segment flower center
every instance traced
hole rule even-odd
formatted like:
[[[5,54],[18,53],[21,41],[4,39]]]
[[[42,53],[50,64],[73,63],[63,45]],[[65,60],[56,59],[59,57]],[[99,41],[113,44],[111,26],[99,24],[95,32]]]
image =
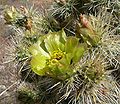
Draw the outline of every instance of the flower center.
[[[63,52],[59,49],[55,51],[54,51],[51,56],[51,59],[54,59],[59,60],[63,58],[64,54],[64,52]]]
[[[59,59],[60,61],[63,57],[65,53],[60,50],[61,49],[59,49],[55,51],[50,55],[50,59],[47,60],[47,65],[55,65],[59,63]]]

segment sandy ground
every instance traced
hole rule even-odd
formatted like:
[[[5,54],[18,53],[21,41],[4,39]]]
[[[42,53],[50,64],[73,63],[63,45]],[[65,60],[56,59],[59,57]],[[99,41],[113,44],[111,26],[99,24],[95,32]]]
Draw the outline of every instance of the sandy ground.
[[[11,58],[9,57],[12,57],[7,55],[10,55],[10,51],[8,51],[12,49],[12,47],[10,43],[9,39],[6,38],[1,36],[0,39],[0,104],[17,104],[12,102],[15,102],[16,100],[14,96],[15,96],[15,88],[17,88],[17,86],[15,85],[17,85],[16,80],[17,82],[17,74],[16,69],[14,63],[10,62],[11,63],[7,62],[11,60]],[[15,82],[16,84],[14,84]],[[6,90],[7,89],[9,90]]]

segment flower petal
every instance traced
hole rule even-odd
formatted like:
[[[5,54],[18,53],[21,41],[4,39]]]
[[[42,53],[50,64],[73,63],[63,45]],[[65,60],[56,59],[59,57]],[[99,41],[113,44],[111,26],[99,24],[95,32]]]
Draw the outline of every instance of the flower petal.
[[[37,56],[35,55],[40,54],[46,57],[49,57],[49,55],[42,47],[41,49],[40,42],[39,41],[33,45],[29,48],[30,53],[34,56]]]
[[[78,62],[83,55],[85,51],[85,47],[84,44],[80,44],[76,47],[75,48],[73,52],[73,60],[74,62]]]
[[[63,30],[58,32],[49,33],[44,41],[45,43],[45,45],[49,53],[50,53],[59,49],[63,51],[64,51],[64,46],[66,39],[66,35],[64,31]]]
[[[68,37],[68,38],[65,45],[65,52],[68,53],[72,53],[75,47],[78,45],[79,41],[76,37]]]
[[[45,69],[44,69],[46,65],[46,60],[47,58],[39,54],[37,54],[37,55],[32,57],[31,63],[31,67],[33,71],[37,74],[43,76],[41,75],[45,75]]]

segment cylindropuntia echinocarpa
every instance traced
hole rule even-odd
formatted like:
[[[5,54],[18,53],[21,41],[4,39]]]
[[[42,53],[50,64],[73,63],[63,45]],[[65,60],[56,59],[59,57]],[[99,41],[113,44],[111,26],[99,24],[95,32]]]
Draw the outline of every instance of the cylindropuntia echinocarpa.
[[[31,54],[28,58],[31,60],[28,62],[31,67],[32,71],[34,72],[40,76],[46,76],[44,77],[48,79],[50,78],[54,79],[56,83],[52,82],[51,81],[51,86],[48,90],[52,90],[52,92],[55,87],[57,92],[56,92],[59,96],[59,100],[55,102],[58,104],[58,103],[62,103],[62,101],[68,101],[68,104],[102,104],[100,103],[109,104],[118,104],[119,100],[119,92],[120,94],[119,86],[115,81],[110,75],[113,70],[108,70],[112,66],[114,65],[114,68],[117,68],[115,62],[113,62],[113,60],[117,61],[117,66],[120,62],[115,58],[120,54],[120,50],[119,45],[120,47],[119,39],[116,40],[115,37],[118,37],[118,35],[113,35],[113,34],[116,29],[113,29],[113,27],[110,27],[111,22],[110,21],[107,16],[108,16],[105,11],[102,17],[99,13],[97,17],[92,16],[92,15],[84,17],[84,15],[80,16],[81,21],[77,23],[76,31],[77,29],[76,38],[75,36],[71,36],[67,37],[64,31],[65,30],[62,30],[58,32],[50,32],[44,36],[39,36],[35,42],[31,41],[30,46],[26,47],[27,48],[27,52]],[[7,13],[9,16],[11,19],[11,14]],[[30,38],[34,38],[31,35]],[[56,99],[55,96],[54,99]],[[20,57],[23,58],[25,57]]]

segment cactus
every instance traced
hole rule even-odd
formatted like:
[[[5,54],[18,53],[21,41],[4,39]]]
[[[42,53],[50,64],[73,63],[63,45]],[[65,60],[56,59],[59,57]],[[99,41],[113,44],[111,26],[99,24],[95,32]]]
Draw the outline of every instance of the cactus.
[[[88,57],[87,55],[80,61],[79,66],[75,67],[78,68],[80,68],[79,69],[75,76],[68,80],[68,82],[63,85],[61,85],[60,90],[61,93],[65,93],[64,94],[57,103],[61,103],[59,102],[66,99],[70,99],[68,101],[68,103],[72,104],[86,104],[84,103],[92,104],[96,103],[101,104],[99,103],[112,104],[117,104],[119,101],[119,90],[117,90],[117,85],[109,75],[110,73],[105,70],[106,64],[107,63],[103,62],[103,58],[101,61],[100,56],[95,56],[93,53],[93,56],[88,54]],[[113,95],[115,94],[115,96]],[[115,90],[115,93],[114,92]]]
[[[21,28],[23,35],[21,40],[18,45],[17,43],[16,58],[17,61],[22,64],[23,71],[27,67],[35,73],[33,74],[37,74],[37,77],[34,83],[36,87],[38,103],[47,104],[48,102],[51,104],[113,104],[118,104],[120,101],[119,97],[120,93],[119,85],[116,80],[117,78],[112,76],[112,73],[117,70],[119,73],[119,69],[120,61],[119,63],[120,49],[120,39],[118,30],[119,26],[115,27],[113,26],[118,25],[117,21],[114,17],[119,15],[115,12],[120,10],[118,5],[114,10],[109,4],[109,0],[55,0],[55,4],[52,7],[52,14],[50,10],[45,15],[47,16],[43,17],[37,15],[33,15],[37,13],[34,11],[28,10],[23,6],[21,12],[15,8],[12,7],[11,10],[7,10],[4,15],[6,22],[17,27],[23,27]],[[37,96],[31,92],[24,91],[26,96],[26,94],[30,93],[30,97],[32,100],[33,95]],[[116,5],[116,2],[112,1],[111,0],[110,4]],[[92,13],[88,15],[89,11],[86,10],[92,10]],[[110,13],[111,10],[115,11]],[[45,35],[40,35],[43,33]],[[25,15],[22,13],[25,12]],[[100,9],[100,11],[97,10]]]
[[[82,57],[83,54],[85,49],[84,45],[79,44],[79,40],[77,38],[73,37],[71,37],[67,38],[63,30],[58,32],[52,33],[48,33],[50,34],[43,36],[45,37],[40,37],[40,38],[37,43],[36,43],[29,48],[30,51],[32,55],[31,66],[33,71],[39,75],[44,76],[49,76],[57,78],[62,80],[65,79],[73,74],[74,74],[75,70],[71,69],[75,62],[79,61],[80,57]]]

